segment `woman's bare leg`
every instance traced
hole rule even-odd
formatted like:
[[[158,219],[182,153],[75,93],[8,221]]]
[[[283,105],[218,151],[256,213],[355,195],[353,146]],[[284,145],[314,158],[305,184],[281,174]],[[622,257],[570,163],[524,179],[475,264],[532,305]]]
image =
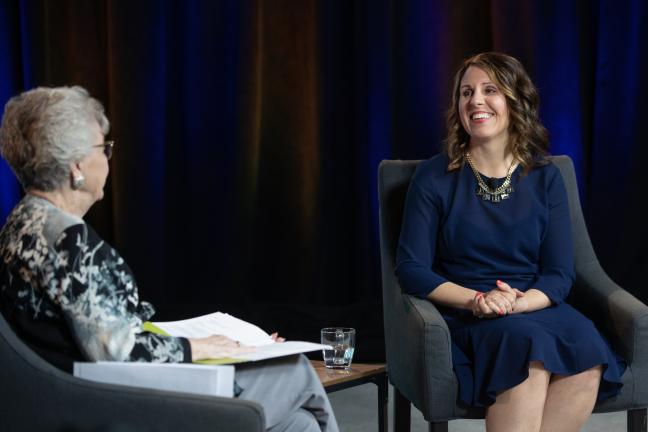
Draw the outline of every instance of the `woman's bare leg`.
[[[512,388],[502,392],[498,395],[494,404],[488,407],[486,415],[486,429],[490,432],[539,432],[543,419],[543,415],[550,378],[550,373],[545,370],[542,363],[534,361],[529,364],[529,377],[522,383]]]
[[[564,432],[579,431],[585,423],[591,414],[596,401],[602,373],[602,366],[597,366],[579,374],[568,376],[553,375],[549,383],[542,421],[541,432]]]

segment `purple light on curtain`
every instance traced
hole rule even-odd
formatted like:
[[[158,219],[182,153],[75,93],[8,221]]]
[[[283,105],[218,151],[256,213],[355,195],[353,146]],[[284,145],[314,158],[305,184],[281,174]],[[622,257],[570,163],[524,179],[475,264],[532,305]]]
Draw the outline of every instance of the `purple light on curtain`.
[[[581,67],[579,38],[574,36],[574,31],[581,19],[582,10],[574,4],[552,0],[540,3],[499,1],[491,2],[491,13],[494,38],[494,49],[512,55],[521,61],[537,87],[540,95],[541,120],[550,133],[551,154],[568,154],[574,162],[578,183],[583,191],[583,140],[582,135],[583,119]]]
[[[438,1],[420,1],[404,2],[394,6],[398,18],[395,33],[394,79],[396,90],[394,94],[394,105],[396,158],[415,159],[428,158],[441,150],[441,141],[446,136],[444,114],[449,102],[453,76],[453,69],[464,55],[457,51],[461,34],[453,26],[453,11],[443,6]]]

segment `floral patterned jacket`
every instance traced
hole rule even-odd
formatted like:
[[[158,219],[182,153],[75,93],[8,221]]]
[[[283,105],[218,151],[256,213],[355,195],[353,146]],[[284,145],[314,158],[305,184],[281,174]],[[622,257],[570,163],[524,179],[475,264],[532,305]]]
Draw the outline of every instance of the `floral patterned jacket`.
[[[71,370],[74,360],[103,360],[169,362],[191,361],[190,347],[187,339],[162,336],[142,331],[142,322],[153,316],[154,310],[150,304],[139,301],[137,286],[131,271],[119,254],[98,236],[95,231],[80,218],[62,211],[45,199],[27,194],[10,214],[0,234],[0,310],[19,336],[45,359],[65,370]]]

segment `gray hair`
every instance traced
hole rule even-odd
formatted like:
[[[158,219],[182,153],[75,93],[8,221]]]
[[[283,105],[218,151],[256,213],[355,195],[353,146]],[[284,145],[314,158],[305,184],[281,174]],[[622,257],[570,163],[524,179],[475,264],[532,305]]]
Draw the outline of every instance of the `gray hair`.
[[[6,160],[25,190],[34,189],[50,191],[60,188],[63,183],[70,180],[70,164],[82,159],[90,153],[94,144],[92,126],[96,122],[105,136],[108,132],[109,126],[102,104],[90,96],[87,90],[79,86],[50,88],[40,87],[25,92],[11,98],[6,104],[0,130],[0,154]]]

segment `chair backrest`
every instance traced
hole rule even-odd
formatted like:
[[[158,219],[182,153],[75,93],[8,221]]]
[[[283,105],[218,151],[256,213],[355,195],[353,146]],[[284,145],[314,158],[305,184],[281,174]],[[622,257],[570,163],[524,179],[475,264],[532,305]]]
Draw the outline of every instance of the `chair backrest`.
[[[379,166],[378,180],[379,196],[379,219],[380,231],[381,265],[383,284],[383,306],[388,309],[395,301],[394,296],[401,294],[395,290],[389,291],[390,287],[398,287],[395,274],[396,251],[399,238],[405,199],[411,178],[420,160],[383,160]],[[387,325],[384,332],[388,332]]]
[[[383,160],[379,166],[379,177],[378,181],[379,193],[379,215],[381,231],[380,234],[382,256],[393,265],[395,262],[396,249],[400,232],[405,199],[411,178],[416,168],[421,161],[419,160]]]
[[[573,163],[570,157],[566,155],[552,156],[551,158],[554,164],[559,168],[563,178],[568,197],[570,211],[572,232],[572,237],[574,248],[575,269],[577,273],[598,261],[591,242],[585,222],[580,202],[578,186]]]

